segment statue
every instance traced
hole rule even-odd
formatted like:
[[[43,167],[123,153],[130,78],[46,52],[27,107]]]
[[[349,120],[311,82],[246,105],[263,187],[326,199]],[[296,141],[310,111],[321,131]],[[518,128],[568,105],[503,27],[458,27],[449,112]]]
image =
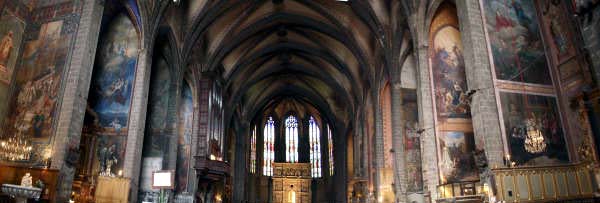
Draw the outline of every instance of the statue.
[[[288,196],[288,201],[286,202],[291,203],[296,203],[296,192],[294,190],[294,186],[292,185],[291,184],[290,189]]]
[[[28,187],[33,187],[33,180],[31,175],[29,174],[31,173],[26,173],[23,177],[21,181],[21,186]]]
[[[115,154],[115,151],[116,145],[114,144],[109,147],[105,147],[101,148],[98,152],[98,158],[100,166],[100,175],[103,176],[109,176],[113,177],[116,175],[112,173],[112,167],[119,162]]]

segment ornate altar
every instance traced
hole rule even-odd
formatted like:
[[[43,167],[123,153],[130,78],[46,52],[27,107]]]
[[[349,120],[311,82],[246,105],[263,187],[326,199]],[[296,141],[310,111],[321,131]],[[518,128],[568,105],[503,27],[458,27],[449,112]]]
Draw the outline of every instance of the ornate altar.
[[[273,197],[274,203],[307,203],[311,202],[311,168],[310,163],[273,163],[274,170],[273,177]]]

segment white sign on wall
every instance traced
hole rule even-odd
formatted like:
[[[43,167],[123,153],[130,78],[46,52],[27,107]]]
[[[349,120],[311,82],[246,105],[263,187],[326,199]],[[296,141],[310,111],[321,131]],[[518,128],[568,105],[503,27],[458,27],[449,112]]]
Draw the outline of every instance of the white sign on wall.
[[[155,189],[173,189],[174,187],[174,171],[172,170],[165,170],[161,171],[157,171],[153,172],[152,183],[152,188]]]

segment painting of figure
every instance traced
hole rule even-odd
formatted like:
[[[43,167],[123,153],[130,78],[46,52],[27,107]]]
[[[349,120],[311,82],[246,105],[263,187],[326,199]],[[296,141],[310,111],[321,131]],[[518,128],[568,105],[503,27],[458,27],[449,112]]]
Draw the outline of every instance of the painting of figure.
[[[62,21],[53,21],[41,25],[37,39],[26,42],[22,55],[22,62],[20,67],[16,69],[15,84],[15,94],[16,100],[8,121],[8,130],[13,133],[31,136],[34,141],[42,142],[46,142],[53,132],[53,124],[57,116],[58,94],[63,71],[65,67],[68,50],[70,43],[70,35],[61,35],[62,25]]]
[[[89,104],[94,115],[97,115],[97,122],[93,123],[94,126],[90,126],[86,129],[95,129],[94,132],[98,134],[109,135],[124,136],[127,134],[128,122],[128,116],[130,108],[132,90],[135,74],[139,45],[136,31],[132,23],[125,15],[121,14],[110,22],[100,38],[92,80],[92,84],[90,88]]]
[[[165,134],[167,129],[167,120],[170,98],[169,89],[171,81],[170,78],[170,74],[167,63],[163,58],[159,58],[153,66],[151,77],[150,92],[148,104],[147,123],[145,132],[146,136],[143,154],[144,157],[162,157],[167,150],[169,141]]]
[[[488,0],[483,2],[486,18],[487,25],[486,26],[491,48],[494,67],[497,79],[518,82],[542,84],[549,85],[551,82],[548,68],[534,3],[534,1],[524,0]]]
[[[432,69],[434,80],[434,85],[438,120],[443,120],[446,118],[470,118],[469,100],[466,95],[467,86],[466,85],[465,67],[462,49],[462,45],[459,30],[453,26],[448,25],[441,28],[434,34],[433,41]]]
[[[541,5],[543,17],[542,20],[547,38],[552,43],[548,43],[552,54],[557,64],[560,64],[564,62],[575,54],[575,48],[571,42],[567,18],[564,11],[565,7],[560,0],[549,0],[545,1],[541,1]]]
[[[17,60],[18,55],[24,29],[25,25],[24,21],[15,16],[6,10],[0,18],[0,124],[2,124],[6,115],[9,103],[9,89],[12,77]]]
[[[92,163],[95,167],[94,168],[94,173],[103,176],[108,176],[113,177],[119,175],[119,171],[122,171],[123,169],[124,160],[126,147],[126,137],[120,136],[100,135],[97,139],[95,146],[96,151],[94,155],[96,161]]]
[[[450,132],[442,132],[440,138],[440,157],[438,162],[440,170],[442,183],[464,182],[469,181],[475,181],[479,179],[478,170],[475,166],[475,162],[473,152],[475,150],[473,133],[455,132],[448,131]]]
[[[176,179],[177,184],[176,187],[176,192],[180,193],[186,191],[187,187],[189,172],[189,167],[191,155],[191,136],[192,132],[193,112],[193,101],[191,89],[188,83],[184,82],[183,88],[181,94],[181,103],[179,115],[180,117],[179,119],[180,123],[179,128],[177,157],[176,166],[177,164]]]
[[[416,90],[412,89],[402,89],[403,94],[402,107],[404,111],[403,116],[403,120],[405,121],[403,130],[405,151],[406,155],[406,159],[407,183],[408,183],[406,191],[409,192],[418,192],[422,191],[423,184],[421,160],[421,152],[420,137],[417,132],[419,129],[418,121],[417,100]]]
[[[511,161],[518,165],[536,166],[566,163],[569,161],[564,134],[558,113],[556,99],[553,97],[537,95],[515,93],[501,92],[500,96],[507,140],[511,156]]]

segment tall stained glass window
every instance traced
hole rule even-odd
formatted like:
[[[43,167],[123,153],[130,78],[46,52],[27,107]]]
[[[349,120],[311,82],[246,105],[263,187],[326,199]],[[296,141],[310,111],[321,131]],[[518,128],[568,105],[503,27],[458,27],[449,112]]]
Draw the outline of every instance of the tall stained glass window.
[[[264,127],[264,146],[263,155],[264,159],[263,164],[263,175],[268,176],[273,176],[274,150],[275,133],[274,124],[275,126],[274,121],[272,117],[269,117]]]
[[[298,161],[298,152],[297,148],[298,144],[298,122],[295,116],[289,116],[285,121],[286,131],[285,129],[286,147],[286,162],[293,163],[299,162]]]
[[[319,178],[322,176],[321,165],[321,158],[320,135],[320,130],[318,124],[311,115],[309,122],[309,134],[310,152],[311,174],[312,178]]]
[[[333,148],[333,144],[332,133],[331,129],[329,125],[327,125],[327,132],[328,146],[329,164],[329,170],[330,176],[333,176],[334,172],[334,163]]]
[[[256,137],[257,129],[255,125],[254,128],[253,127],[250,143],[251,144],[250,149],[250,172],[253,174],[257,173],[256,172],[256,150]]]

